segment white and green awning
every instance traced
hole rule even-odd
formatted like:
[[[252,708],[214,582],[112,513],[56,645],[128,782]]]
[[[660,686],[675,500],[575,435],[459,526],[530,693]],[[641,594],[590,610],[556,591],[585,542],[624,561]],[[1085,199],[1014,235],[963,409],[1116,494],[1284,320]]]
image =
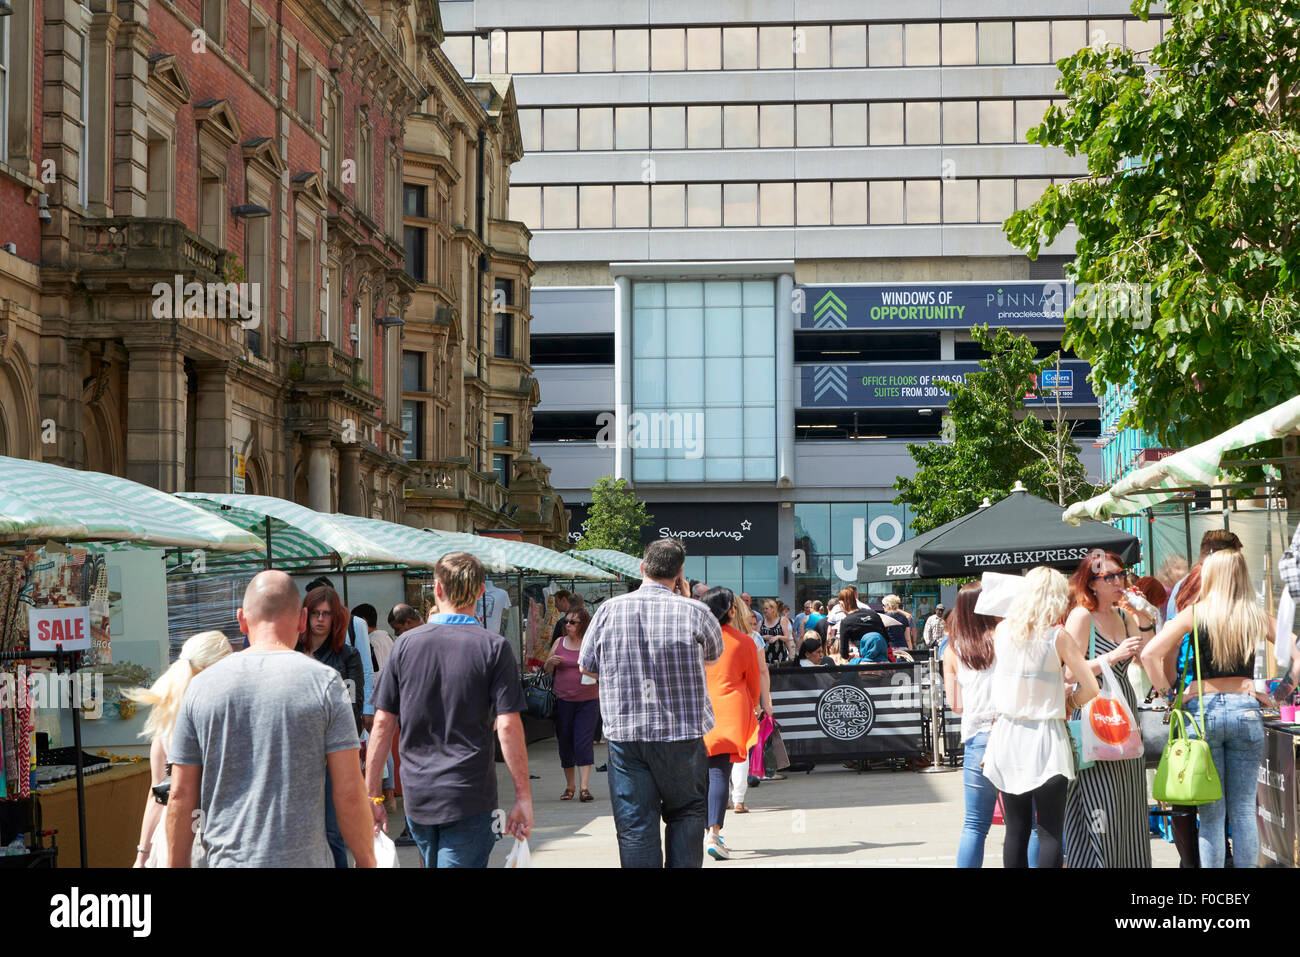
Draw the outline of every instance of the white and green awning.
[[[46,463],[0,456],[0,540],[16,541],[47,538],[81,541],[138,543],[143,545],[208,549],[239,552],[263,549],[260,537],[163,492],[117,476],[67,468]]]
[[[387,521],[343,514],[333,514],[328,517],[336,524],[368,539],[396,553],[418,557],[418,561],[411,560],[404,563],[416,567],[433,567],[442,556],[451,552],[467,549],[420,529]],[[488,570],[497,573],[509,573],[517,570],[499,550],[484,549],[476,555]]]
[[[266,536],[269,522],[270,559],[278,567],[324,561],[335,553],[341,566],[361,563],[403,565],[407,564],[426,565],[423,556],[388,548],[374,539],[336,521],[339,516],[321,513],[293,502],[269,496],[224,493],[184,492],[177,496],[258,536],[259,546]]]
[[[563,553],[601,568],[632,579],[642,579],[641,559],[613,549],[594,549],[580,550],[572,549]]]
[[[488,560],[485,555],[507,563],[522,571],[565,579],[569,578],[602,581],[613,581],[615,577],[589,564],[542,546],[520,541],[426,528],[425,532],[438,537],[454,547],[448,550],[463,550],[473,554],[486,564]]]
[[[1221,434],[1127,475],[1105,492],[1088,500],[1071,505],[1064,514],[1063,520],[1075,526],[1085,519],[1103,520],[1114,517],[1134,514],[1168,500],[1178,493],[1168,490],[1200,485],[1210,486],[1219,483],[1221,466],[1225,453],[1269,440],[1300,433],[1300,395],[1270,410],[1255,416]]]

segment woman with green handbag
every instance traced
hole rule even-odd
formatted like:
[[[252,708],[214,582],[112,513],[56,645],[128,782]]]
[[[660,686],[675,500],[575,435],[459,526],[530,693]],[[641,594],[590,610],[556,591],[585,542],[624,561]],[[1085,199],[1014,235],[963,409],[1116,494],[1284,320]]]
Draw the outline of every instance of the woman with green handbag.
[[[1144,761],[1141,756],[1122,760],[1100,760],[1080,770],[1068,797],[1065,838],[1066,864],[1072,868],[1143,868],[1151,866],[1149,823]],[[1143,636],[1155,629],[1150,617],[1122,611],[1126,576],[1120,556],[1096,549],[1082,561],[1070,579],[1071,609],[1064,625],[1081,655],[1088,655],[1091,674],[1100,675],[1103,668],[1109,667],[1131,714],[1137,711],[1137,698],[1127,676],[1128,665],[1141,648]],[[1070,716],[1078,721],[1084,715],[1078,710]]]
[[[1208,556],[1201,565],[1201,586],[1197,601],[1168,622],[1141,655],[1154,687],[1168,694],[1175,679],[1166,660],[1187,632],[1192,632],[1192,659],[1199,678],[1186,689],[1186,698],[1200,697],[1193,720],[1186,721],[1188,737],[1196,736],[1207,742],[1222,788],[1222,797],[1199,808],[1200,827],[1198,840],[1201,867],[1223,868],[1225,855],[1224,820],[1228,816],[1233,834],[1233,867],[1256,867],[1259,847],[1256,808],[1257,775],[1264,756],[1264,731],[1259,707],[1273,703],[1254,691],[1255,650],[1260,638],[1271,641],[1277,625],[1259,606],[1241,552],[1224,549]]]

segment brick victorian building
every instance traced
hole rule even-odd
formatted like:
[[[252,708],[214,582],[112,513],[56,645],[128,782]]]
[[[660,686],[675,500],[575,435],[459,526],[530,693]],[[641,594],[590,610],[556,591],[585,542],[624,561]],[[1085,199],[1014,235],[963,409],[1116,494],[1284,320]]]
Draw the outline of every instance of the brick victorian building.
[[[7,135],[0,161],[0,245],[0,310],[0,453],[124,475],[163,490],[244,491],[290,498],[315,508],[453,528],[511,525],[511,507],[535,541],[561,529],[562,508],[527,449],[526,417],[537,396],[524,353],[510,383],[482,363],[476,321],[489,321],[491,281],[507,274],[517,284],[519,339],[526,344],[527,232],[507,224],[503,254],[490,243],[504,216],[508,164],[519,157],[519,137],[508,80],[466,85],[444,62],[437,4],[427,0],[16,0],[1,21],[0,93]],[[443,151],[442,195],[461,197],[432,219],[448,237],[436,305],[404,259],[403,160],[412,115],[433,125],[452,122],[460,142],[488,143],[490,184],[471,153]],[[403,427],[403,338],[430,369],[448,370],[425,398],[445,413],[446,455],[457,478],[448,483],[429,472],[435,456],[414,456]],[[504,478],[519,489],[514,503],[483,462],[486,418],[514,395],[520,427]],[[497,216],[477,229],[479,184]],[[481,102],[470,86],[505,90]]]

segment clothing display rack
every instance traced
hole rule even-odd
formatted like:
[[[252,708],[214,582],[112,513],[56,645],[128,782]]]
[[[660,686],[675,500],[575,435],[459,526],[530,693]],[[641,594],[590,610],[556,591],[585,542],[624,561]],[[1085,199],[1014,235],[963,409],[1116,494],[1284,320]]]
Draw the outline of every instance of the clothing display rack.
[[[85,808],[85,796],[80,707],[79,702],[73,701],[72,715],[78,820],[80,866],[86,869],[88,859]],[[65,652],[61,644],[53,651],[15,651],[0,653],[0,665],[13,662],[54,659],[57,675],[62,676],[66,665],[68,674],[75,674],[80,664],[79,652]],[[38,761],[34,752],[30,757],[32,768]],[[30,795],[35,798],[36,794],[34,787]],[[1,797],[0,800],[15,800]]]

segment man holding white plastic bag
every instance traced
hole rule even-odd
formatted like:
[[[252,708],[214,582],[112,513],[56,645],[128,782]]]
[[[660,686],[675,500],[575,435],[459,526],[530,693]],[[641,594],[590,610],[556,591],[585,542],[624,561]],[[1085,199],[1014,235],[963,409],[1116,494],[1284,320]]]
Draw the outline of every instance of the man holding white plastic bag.
[[[428,623],[404,633],[390,655],[375,695],[376,717],[369,748],[367,782],[376,829],[388,829],[381,791],[383,766],[400,722],[399,754],[408,827],[426,867],[485,867],[500,830],[492,732],[494,727],[515,788],[516,801],[506,820],[504,831],[526,841],[533,819],[525,739],[519,713],[526,707],[518,669],[506,640],[482,627],[474,617],[475,604],[484,592],[485,573],[480,561],[465,552],[444,555],[435,566],[437,612]]]

